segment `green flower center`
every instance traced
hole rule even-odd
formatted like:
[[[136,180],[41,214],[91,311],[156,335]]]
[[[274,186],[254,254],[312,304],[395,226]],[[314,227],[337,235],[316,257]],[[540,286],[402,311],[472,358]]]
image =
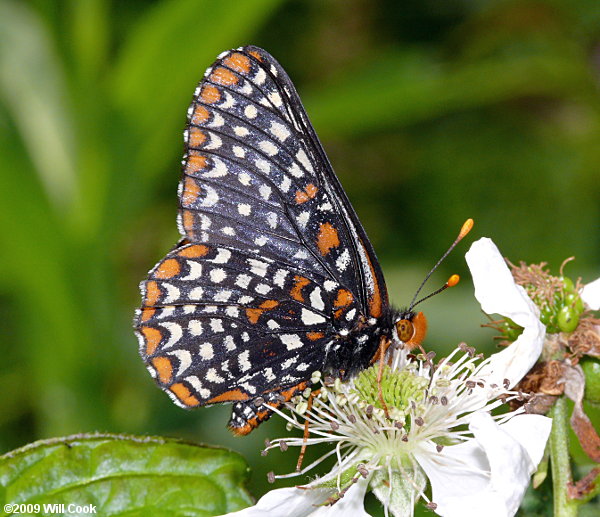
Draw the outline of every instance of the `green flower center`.
[[[417,404],[424,400],[425,394],[429,381],[425,378],[419,376],[409,369],[393,370],[386,364],[383,368],[380,384],[377,380],[379,369],[379,365],[375,365],[359,373],[355,381],[355,393],[367,404],[382,409],[379,389],[381,389],[381,395],[387,407],[391,419],[405,421],[410,409],[411,404]]]

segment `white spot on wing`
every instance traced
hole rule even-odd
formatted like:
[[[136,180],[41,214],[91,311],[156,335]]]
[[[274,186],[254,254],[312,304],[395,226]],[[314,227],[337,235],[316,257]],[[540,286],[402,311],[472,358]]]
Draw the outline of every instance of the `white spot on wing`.
[[[179,324],[172,322],[166,322],[164,323],[160,323],[161,326],[168,330],[170,337],[168,341],[162,348],[165,349],[169,348],[175,345],[183,336],[183,332],[182,328]]]
[[[318,286],[311,292],[310,297],[310,302],[313,308],[317,309],[318,310],[324,310],[324,304],[323,300],[321,296],[321,290]]]
[[[184,380],[189,383],[200,396],[204,399],[210,399],[211,393],[208,389],[204,388],[202,384],[197,376],[187,376]]]
[[[350,256],[348,250],[349,249],[345,249],[336,261],[336,267],[337,267],[339,271],[344,271],[348,266],[350,262]]]
[[[249,216],[251,213],[251,205],[244,203],[240,203],[237,208],[239,213],[244,216]]]
[[[296,155],[296,157],[301,164],[305,169],[311,173],[314,173],[314,169],[305,152],[304,149],[300,149]]]
[[[304,308],[303,307],[301,315],[302,322],[307,325],[315,325],[321,323],[323,323],[327,320],[322,316],[317,314]]]
[[[247,288],[251,280],[251,276],[245,274],[241,274],[236,277],[235,285],[236,285],[244,289]]]
[[[260,294],[264,295],[268,294],[271,290],[272,289],[269,285],[265,284],[259,284],[255,287],[255,291]]]
[[[247,261],[251,267],[251,272],[256,275],[262,277],[266,276],[268,264],[259,260],[249,258]]]
[[[280,107],[283,103],[281,97],[278,92],[273,92],[268,95],[269,100],[277,107]]]
[[[302,211],[296,218],[298,224],[301,229],[305,229],[306,226],[308,222],[310,215],[311,214],[307,211]]]
[[[213,332],[215,333],[219,332],[223,332],[224,330],[221,319],[211,319],[210,321],[210,325]]]
[[[232,292],[229,290],[223,290],[219,291],[214,295],[213,300],[216,302],[224,302],[228,301],[231,296]]]
[[[283,142],[290,136],[290,132],[286,126],[278,122],[272,121],[270,128],[271,133],[280,141]]]
[[[286,346],[287,350],[293,350],[299,348],[303,346],[303,344],[300,338],[297,334],[282,334],[280,337],[281,342]]]
[[[201,321],[197,320],[190,320],[188,324],[188,330],[192,336],[197,336],[201,335],[203,330]]]
[[[238,360],[239,366],[242,372],[248,371],[251,367],[251,364],[249,360],[249,350],[246,350],[238,356]]]
[[[219,283],[223,281],[227,276],[227,275],[223,269],[219,268],[215,269],[213,269],[209,274],[211,281],[215,283]]]
[[[257,110],[255,106],[253,105],[248,105],[244,110],[244,115],[250,119],[254,119],[257,115]]]
[[[259,191],[261,196],[264,200],[268,200],[272,191],[271,187],[264,184],[260,186]]]
[[[227,249],[221,248],[219,248],[218,251],[217,256],[211,260],[211,262],[219,264],[226,264],[229,260],[231,256],[231,251]]]
[[[267,222],[270,228],[275,229],[277,226],[278,222],[278,218],[276,213],[272,212],[270,212],[267,217]]]
[[[188,369],[192,362],[192,357],[189,351],[180,349],[167,354],[176,357],[179,361],[179,366],[177,371],[176,376],[180,376]]]
[[[224,382],[225,379],[223,377],[219,376],[215,368],[211,368],[207,371],[206,375],[206,379],[211,382],[219,384]]]
[[[238,175],[238,179],[241,184],[247,186],[250,184],[251,180],[251,178],[249,174],[245,172],[243,172]]]
[[[266,73],[262,67],[259,67],[257,72],[254,78],[254,80],[258,85],[262,85],[265,81],[266,77]]]
[[[185,281],[189,281],[199,279],[202,273],[202,265],[201,263],[188,260],[186,263],[189,269],[189,273],[185,277],[181,277],[180,280]]]
[[[211,132],[210,134],[209,132],[209,142],[203,147],[207,150],[211,150],[218,149],[222,146],[222,141],[220,137],[215,134]]]
[[[190,291],[188,296],[190,300],[201,300],[203,297],[203,288],[201,287],[195,287]]]
[[[238,136],[243,137],[248,135],[249,133],[248,129],[242,126],[237,126],[235,127],[234,128],[234,133]]]
[[[215,189],[208,185],[203,185],[202,189],[204,189],[206,193],[200,204],[204,207],[211,207],[216,205],[219,201],[219,197]]]
[[[164,304],[170,304],[180,299],[180,290],[176,287],[171,284],[164,282],[161,286],[167,289],[167,295],[162,302]]]
[[[228,168],[222,160],[217,157],[212,157],[212,168],[206,172],[201,175],[204,177],[212,178],[215,177],[222,177],[228,174]]]
[[[289,274],[289,271],[281,269],[278,269],[275,274],[274,277],[273,282],[279,287],[283,289],[286,276]]]
[[[265,174],[269,174],[271,167],[269,162],[263,159],[255,159],[255,164],[258,169]]]
[[[259,143],[259,148],[266,154],[270,156],[273,156],[277,154],[278,150],[277,146],[275,146],[272,142],[265,140],[260,142]]]

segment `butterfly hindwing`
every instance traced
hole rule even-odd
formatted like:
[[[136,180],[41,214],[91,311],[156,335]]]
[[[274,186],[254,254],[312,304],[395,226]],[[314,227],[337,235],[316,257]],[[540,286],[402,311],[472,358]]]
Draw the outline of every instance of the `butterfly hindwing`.
[[[324,352],[331,344],[335,332],[330,315],[338,312],[340,318],[357,309],[350,292],[335,283],[317,275],[305,276],[278,263],[257,259],[254,255],[234,249],[184,241],[164,258],[150,273],[148,280],[142,284],[143,304],[136,317],[136,326],[140,344],[140,352],[157,383],[182,407],[192,407],[223,402],[249,402],[260,397],[267,400],[285,392],[292,396],[291,387],[304,388],[312,372],[323,369]]]

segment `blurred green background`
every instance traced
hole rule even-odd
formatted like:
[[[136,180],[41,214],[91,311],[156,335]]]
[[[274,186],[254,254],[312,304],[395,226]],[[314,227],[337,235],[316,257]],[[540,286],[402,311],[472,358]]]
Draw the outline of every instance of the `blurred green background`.
[[[0,0],[0,453],[43,437],[93,431],[170,435],[230,447],[246,455],[254,470],[251,488],[256,496],[266,491],[265,472],[289,472],[296,460],[295,453],[258,455],[264,438],[282,435],[282,424],[271,420],[247,438],[235,439],[224,431],[230,408],[219,407],[190,412],[177,408],[154,386],[139,357],[130,321],[139,302],[138,283],[176,241],[176,195],[186,110],[196,83],[220,51],[251,43],[264,47],[280,61],[295,82],[314,125],[378,253],[393,301],[399,305],[408,303],[421,280],[452,240],[467,216],[477,223],[467,242],[484,235],[492,237],[510,260],[548,261],[555,272],[566,256],[578,257],[566,272],[590,280],[598,276],[600,259],[600,8],[598,0],[478,0],[214,1]],[[455,271],[464,277],[460,285],[423,305],[432,329],[426,346],[442,352],[464,340],[480,348],[491,345],[492,332],[478,328],[484,319],[472,297],[472,288],[463,258],[467,241],[442,266],[426,291],[440,285]]]

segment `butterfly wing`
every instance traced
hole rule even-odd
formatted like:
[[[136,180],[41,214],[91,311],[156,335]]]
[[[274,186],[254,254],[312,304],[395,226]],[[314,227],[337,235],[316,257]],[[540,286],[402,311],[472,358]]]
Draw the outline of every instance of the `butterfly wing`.
[[[141,354],[159,385],[180,405],[187,407],[234,401],[234,411],[230,427],[244,434],[270,415],[269,406],[276,406],[306,386],[313,371],[322,370],[334,342],[351,331],[359,320],[378,318],[387,310],[387,292],[374,252],[319,142],[290,79],[278,63],[262,49],[247,47],[223,53],[204,75],[189,111],[182,179],[180,184],[178,226],[185,239],[153,269],[142,287],[144,301],[136,319]]]

